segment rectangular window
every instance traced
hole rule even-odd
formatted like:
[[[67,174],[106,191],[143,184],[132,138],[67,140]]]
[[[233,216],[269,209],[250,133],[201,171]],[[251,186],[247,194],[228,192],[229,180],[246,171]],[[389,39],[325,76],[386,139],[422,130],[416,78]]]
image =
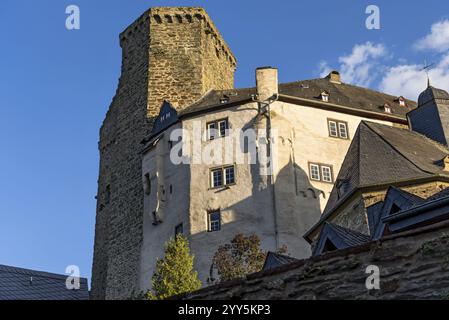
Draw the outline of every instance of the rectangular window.
[[[319,165],[314,164],[310,164],[310,175],[312,180],[320,180],[320,174]]]
[[[207,134],[208,140],[213,140],[215,138],[216,134],[216,123],[214,122],[207,124]]]
[[[346,139],[348,138],[347,129],[347,124],[345,123],[340,122],[338,125],[339,125],[339,134],[340,138]]]
[[[179,234],[183,234],[183,225],[182,223],[180,224],[175,227],[175,236]]]
[[[235,182],[235,167],[233,166],[225,166],[227,167],[216,168],[211,170],[211,187],[215,188],[220,187],[222,187],[236,183]]]
[[[335,121],[330,121],[328,122],[329,126],[329,135],[333,137],[338,137],[337,124]]]
[[[310,163],[309,166],[310,179],[312,180],[324,182],[329,183],[333,183],[333,179],[332,166],[323,164],[314,163]]]
[[[220,169],[216,169],[211,171],[211,175],[212,183],[211,182],[212,187],[219,187],[223,185],[223,181],[222,170],[220,167]]]
[[[232,184],[235,182],[234,168],[233,166],[231,167],[224,168],[225,178],[225,185]]]
[[[228,121],[227,119],[221,119],[223,120],[219,120],[212,122],[207,123],[207,139],[210,140],[214,140],[215,138],[222,137],[226,136],[229,128]]]
[[[222,136],[226,136],[226,134],[228,129],[227,120],[222,120],[218,122],[219,132],[219,134],[222,138]]]
[[[332,175],[331,168],[327,166],[321,166],[322,174],[322,179],[325,183],[326,182],[332,183]]]
[[[221,212],[219,211],[216,211],[208,213],[209,229],[208,231],[210,232],[214,232],[222,230],[221,229]]]
[[[328,122],[329,136],[332,137],[344,139],[349,139],[348,128],[347,122],[329,119],[328,118]]]

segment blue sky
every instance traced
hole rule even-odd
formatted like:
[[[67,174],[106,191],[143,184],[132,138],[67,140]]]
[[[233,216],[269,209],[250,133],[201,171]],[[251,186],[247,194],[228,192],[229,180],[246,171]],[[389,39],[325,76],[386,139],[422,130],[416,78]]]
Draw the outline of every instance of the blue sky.
[[[1,0],[0,8],[0,124],[0,263],[64,274],[67,265],[78,265],[83,276],[90,277],[93,247],[98,160],[97,144],[99,128],[115,91],[120,71],[120,52],[118,34],[150,6],[192,5],[205,7],[238,59],[236,87],[254,86],[254,68],[269,65],[278,67],[282,82],[318,77],[333,68],[341,70],[344,81],[362,85],[413,98],[425,87],[425,73],[421,70],[424,59],[435,64],[430,71],[432,83],[449,90],[449,3],[445,1],[427,0],[425,4],[407,1],[316,1],[216,0],[212,1],[76,0]],[[65,28],[65,8],[72,3],[81,9],[81,30],[69,31]],[[371,3],[380,8],[381,30],[365,29],[365,9]]]

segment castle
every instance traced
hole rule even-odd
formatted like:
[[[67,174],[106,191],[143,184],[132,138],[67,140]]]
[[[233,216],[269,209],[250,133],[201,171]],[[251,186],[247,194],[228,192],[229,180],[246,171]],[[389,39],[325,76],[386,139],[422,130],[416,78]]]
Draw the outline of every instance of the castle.
[[[205,11],[200,8],[174,8],[156,7],[147,11],[121,34],[122,66],[118,88],[100,132],[100,162],[97,201],[97,209],[91,296],[95,299],[121,299],[129,297],[135,292],[148,289],[157,256],[162,258],[164,242],[180,231],[188,237],[195,257],[195,266],[204,285],[212,280],[212,257],[218,246],[230,240],[237,233],[257,233],[264,249],[273,251],[285,244],[292,256],[299,258],[310,256],[312,250],[302,236],[319,220],[329,198],[341,166],[360,123],[365,120],[387,126],[401,128],[409,126],[405,115],[416,107],[415,102],[347,84],[335,70],[325,78],[278,84],[278,70],[267,66],[256,69],[255,88],[235,89],[233,83],[237,60]],[[220,163],[192,163],[174,164],[171,158],[174,141],[170,138],[174,130],[194,131],[199,126],[201,138],[196,141],[203,149],[216,150],[225,148],[230,129],[244,131],[250,129],[266,134],[241,147],[244,155],[248,148],[269,156],[267,162],[241,163],[233,159]],[[275,157],[276,167],[270,167]]]

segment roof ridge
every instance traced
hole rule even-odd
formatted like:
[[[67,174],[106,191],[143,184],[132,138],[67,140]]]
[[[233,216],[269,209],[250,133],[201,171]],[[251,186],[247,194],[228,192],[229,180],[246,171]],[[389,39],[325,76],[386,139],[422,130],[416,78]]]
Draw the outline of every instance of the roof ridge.
[[[38,277],[42,277],[56,279],[61,280],[68,279],[66,278],[70,276],[67,273],[67,275],[35,270],[18,267],[3,265],[0,264],[0,273],[12,273],[10,274],[19,273],[26,274]],[[80,276],[79,278],[82,279],[87,279]]]

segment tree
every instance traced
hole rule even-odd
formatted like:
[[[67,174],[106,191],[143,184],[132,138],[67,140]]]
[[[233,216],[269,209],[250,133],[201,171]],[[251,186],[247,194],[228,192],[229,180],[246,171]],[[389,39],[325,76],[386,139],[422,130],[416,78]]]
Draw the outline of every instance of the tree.
[[[260,248],[260,238],[255,234],[248,236],[241,234],[237,234],[229,243],[219,247],[214,256],[213,263],[220,277],[220,281],[224,281],[243,277],[248,274],[260,271],[262,269],[267,253]],[[287,248],[284,246],[276,251],[278,253],[287,253]]]
[[[190,254],[190,251],[188,241],[183,235],[178,234],[175,239],[171,239],[166,243],[165,250],[165,257],[162,259],[158,259],[156,265],[156,270],[152,278],[152,286],[153,292],[149,292],[147,295],[150,300],[159,300],[167,298],[174,295],[185,293],[197,290],[201,288],[201,282],[198,278],[198,273],[193,268],[194,256]]]

